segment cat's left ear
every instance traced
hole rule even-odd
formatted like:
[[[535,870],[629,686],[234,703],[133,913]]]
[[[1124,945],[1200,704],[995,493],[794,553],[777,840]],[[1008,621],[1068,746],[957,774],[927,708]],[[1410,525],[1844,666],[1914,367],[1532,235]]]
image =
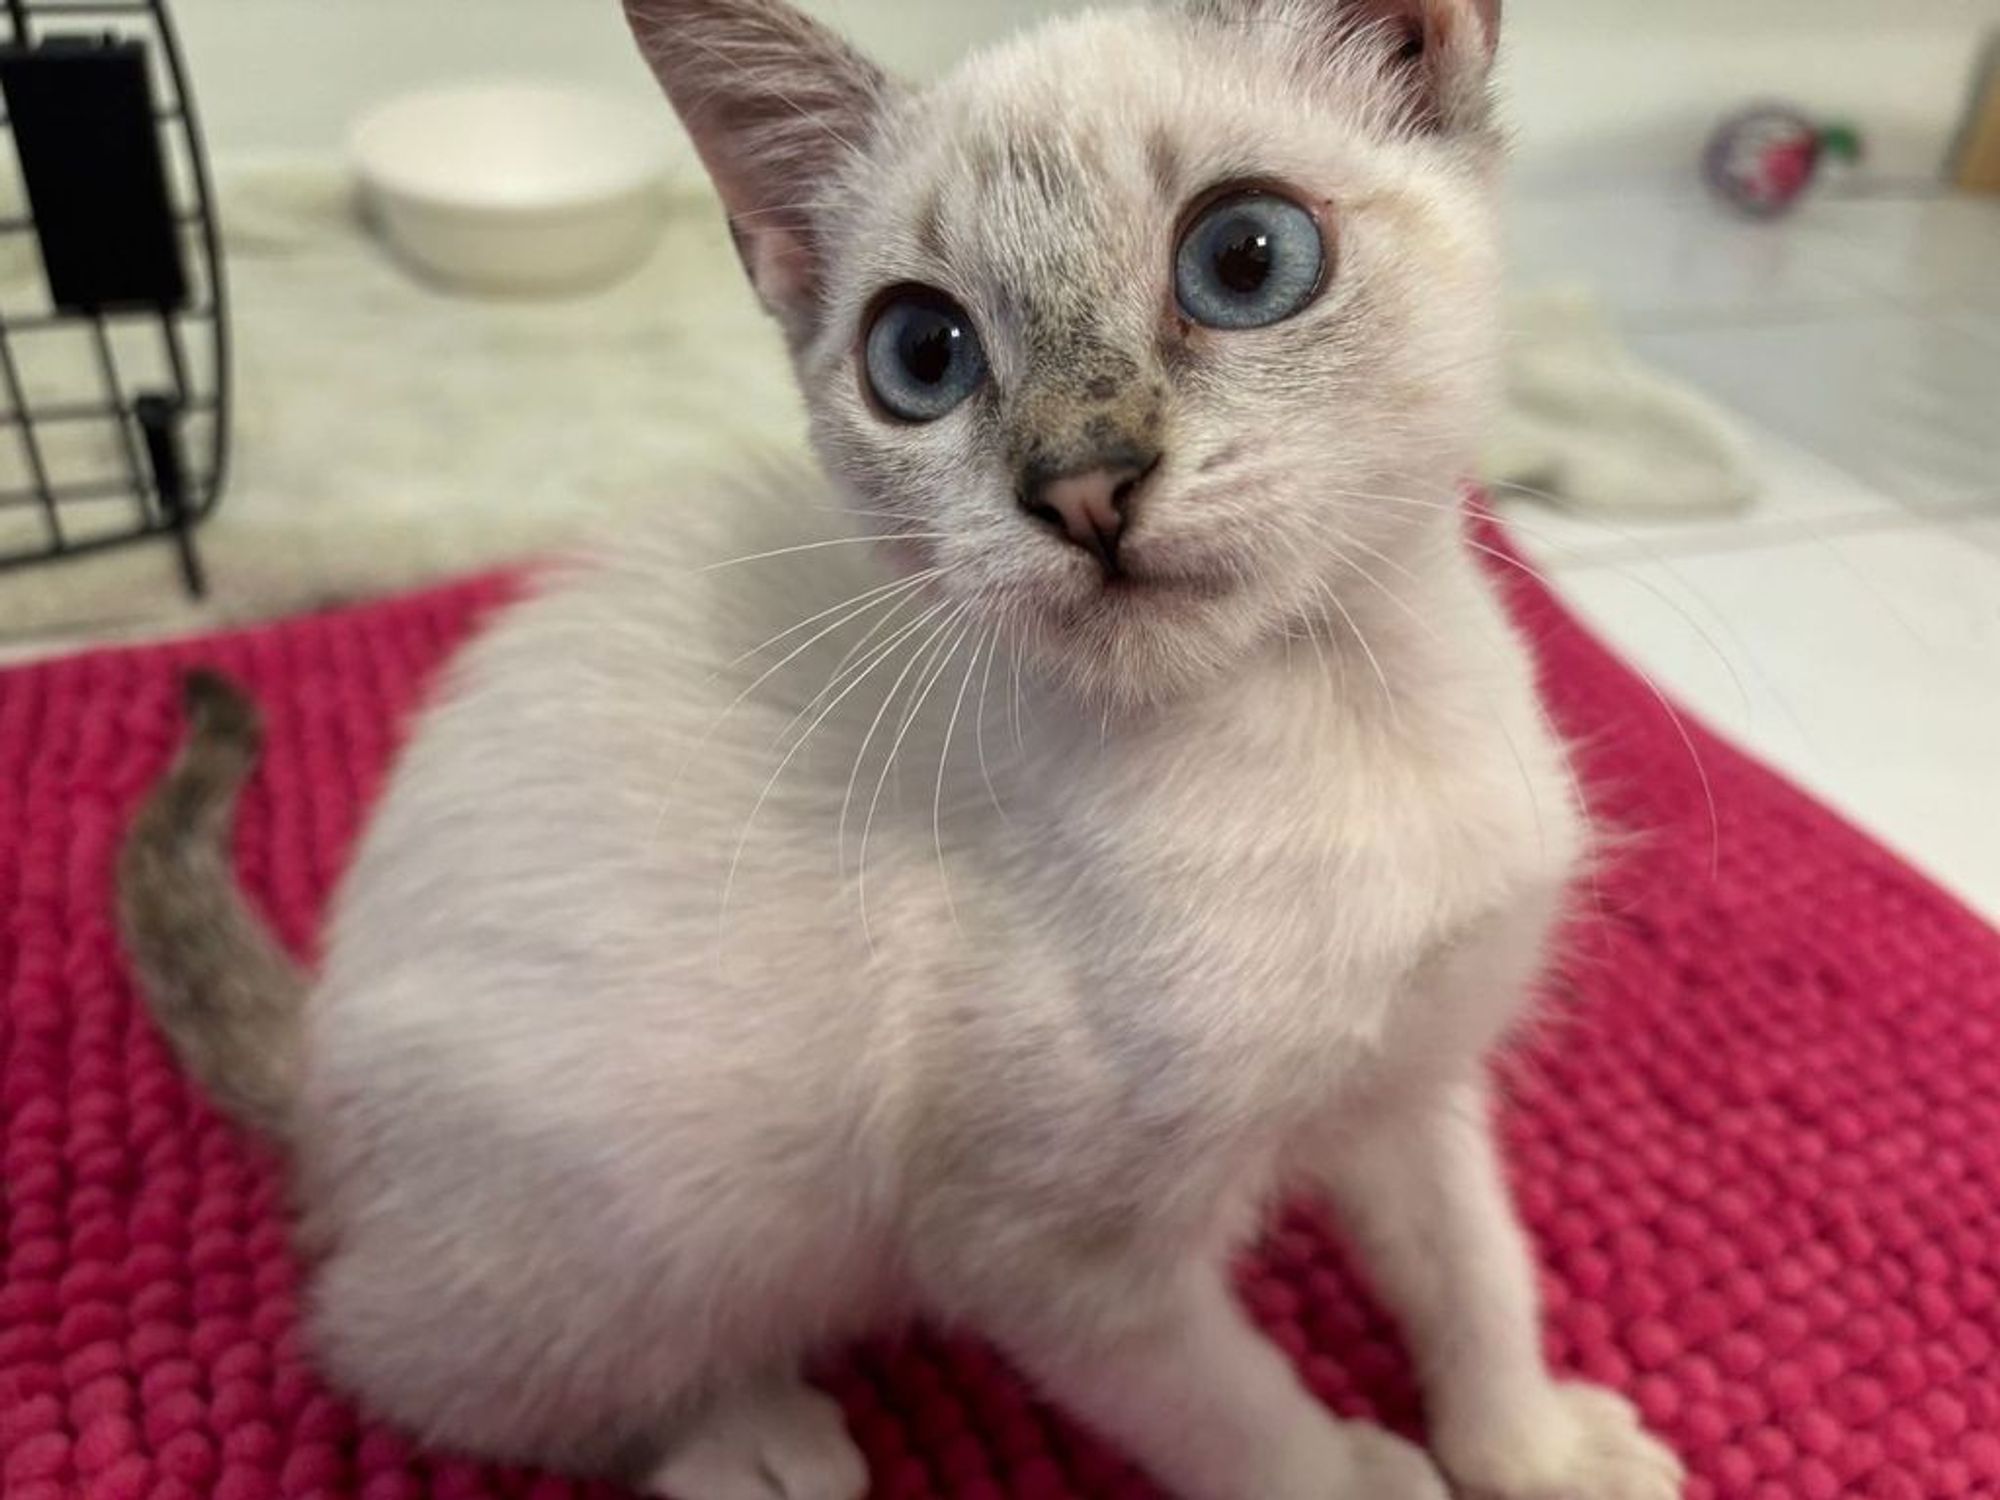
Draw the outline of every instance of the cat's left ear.
[[[1500,35],[1502,0],[1334,0],[1345,24],[1388,37],[1392,50],[1389,65],[1406,94],[1410,118],[1421,127],[1450,134],[1484,131],[1492,122],[1491,78]]]
[[[1499,36],[1502,0],[1189,0],[1195,13],[1279,29],[1288,39],[1306,39],[1323,67],[1351,59],[1362,48],[1378,58],[1398,94],[1403,121],[1429,133],[1468,134],[1483,131],[1491,122],[1490,82]]]
[[[893,89],[886,75],[844,41],[783,0],[624,0],[627,17],[641,50],[685,124],[723,202],[754,289],[797,344],[807,339],[817,318],[824,270],[823,205],[825,194],[847,161],[870,141]]]

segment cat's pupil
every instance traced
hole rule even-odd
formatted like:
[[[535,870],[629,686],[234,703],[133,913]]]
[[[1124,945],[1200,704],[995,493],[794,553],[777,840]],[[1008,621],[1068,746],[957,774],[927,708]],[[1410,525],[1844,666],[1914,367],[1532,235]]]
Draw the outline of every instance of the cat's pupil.
[[[958,331],[951,321],[932,311],[913,318],[903,343],[901,358],[907,372],[923,385],[936,385],[943,381],[951,369],[956,352]]]
[[[1251,220],[1243,219],[1225,227],[1215,259],[1215,270],[1220,283],[1232,292],[1242,295],[1253,294],[1262,288],[1271,275],[1274,261],[1270,234]]]

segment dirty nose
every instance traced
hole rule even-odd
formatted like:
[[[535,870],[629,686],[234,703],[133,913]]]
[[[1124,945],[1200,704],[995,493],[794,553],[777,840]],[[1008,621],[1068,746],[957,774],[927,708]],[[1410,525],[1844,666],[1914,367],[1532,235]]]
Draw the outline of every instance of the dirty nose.
[[[1061,472],[1042,465],[1030,466],[1019,495],[1023,508],[1073,544],[1096,555],[1107,573],[1117,573],[1119,547],[1141,488],[1159,463],[1157,453],[1123,453],[1088,467]]]

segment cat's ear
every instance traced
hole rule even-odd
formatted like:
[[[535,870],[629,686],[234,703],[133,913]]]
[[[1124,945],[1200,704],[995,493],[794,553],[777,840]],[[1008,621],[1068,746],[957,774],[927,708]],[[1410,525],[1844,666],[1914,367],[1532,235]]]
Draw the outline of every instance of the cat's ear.
[[[821,224],[824,194],[848,158],[865,146],[893,88],[880,70],[828,30],[782,0],[624,0],[627,17],[641,50],[684,123],[722,199],[745,267],[761,299],[796,339],[804,339],[816,318],[824,268]]]
[[[1194,0],[1197,9],[1282,26],[1292,36],[1317,37],[1328,58],[1364,45],[1378,52],[1398,91],[1404,120],[1422,130],[1449,135],[1484,131],[1491,123],[1491,77],[1499,36],[1503,0]]]
[[[1340,6],[1354,22],[1383,29],[1394,43],[1390,64],[1406,94],[1410,118],[1423,128],[1451,133],[1485,131],[1492,118],[1491,77],[1499,40],[1502,0],[1340,0]]]

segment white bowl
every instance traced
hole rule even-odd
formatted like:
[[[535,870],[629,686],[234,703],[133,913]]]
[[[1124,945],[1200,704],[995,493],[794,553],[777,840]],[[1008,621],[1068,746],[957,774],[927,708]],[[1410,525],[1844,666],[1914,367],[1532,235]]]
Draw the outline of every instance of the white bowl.
[[[490,83],[454,87],[397,99],[370,112],[354,130],[351,149],[372,218],[394,251],[419,271],[446,284],[476,291],[522,293],[577,291],[608,283],[637,266],[659,235],[669,138],[659,120],[590,94],[539,83]]]

